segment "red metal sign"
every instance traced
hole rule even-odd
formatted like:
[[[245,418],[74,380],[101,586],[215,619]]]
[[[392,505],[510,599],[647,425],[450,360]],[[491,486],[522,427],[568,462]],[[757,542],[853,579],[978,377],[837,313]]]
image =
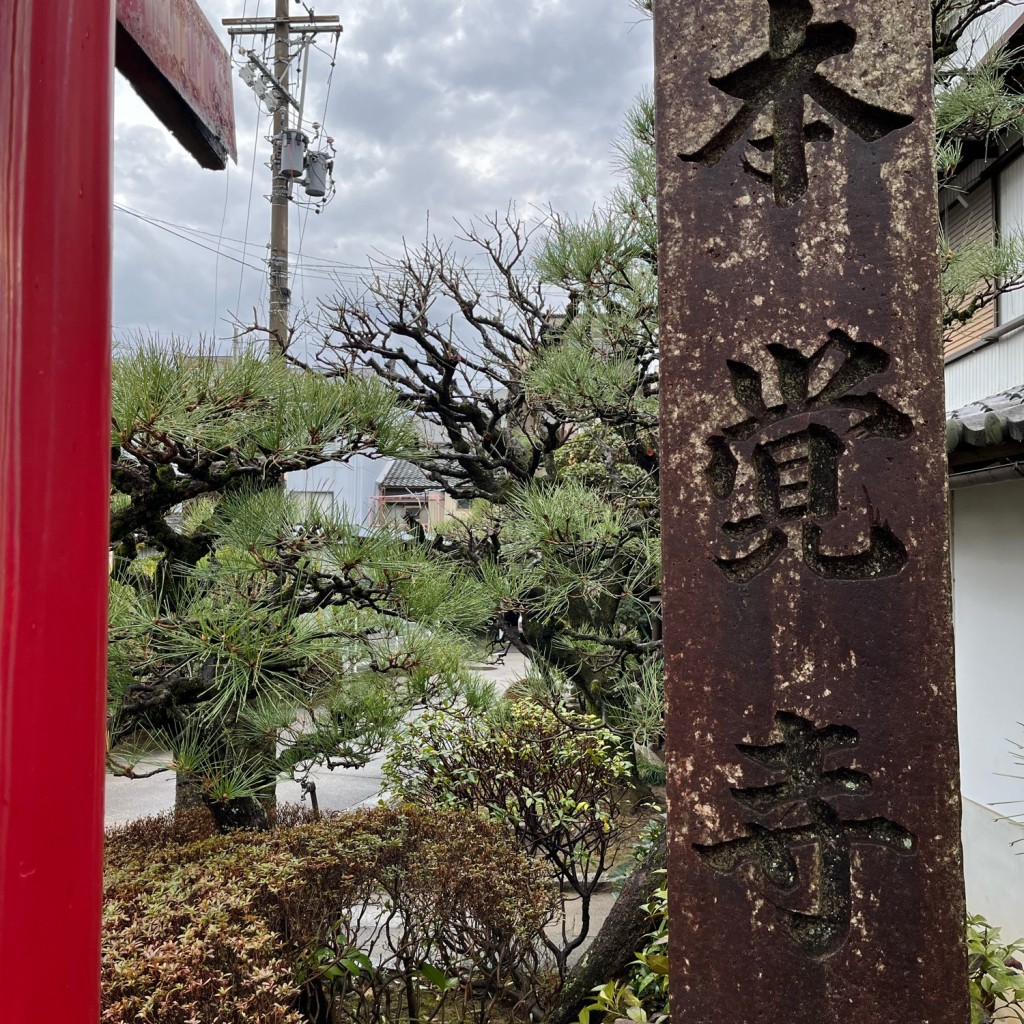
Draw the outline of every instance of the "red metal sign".
[[[216,32],[194,0],[117,0],[116,67],[127,77],[141,97],[203,167],[223,170],[229,158],[237,160],[230,59]]]

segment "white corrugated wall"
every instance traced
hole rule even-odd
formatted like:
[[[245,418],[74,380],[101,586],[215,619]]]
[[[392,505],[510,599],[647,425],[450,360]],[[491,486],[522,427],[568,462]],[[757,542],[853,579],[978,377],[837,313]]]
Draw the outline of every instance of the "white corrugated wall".
[[[1024,383],[1024,331],[1017,331],[1003,339],[966,355],[947,365],[945,369],[946,397],[946,410],[950,412]]]
[[[960,59],[980,58],[999,42],[1001,37],[1024,12],[1024,8],[1016,3],[1009,3],[1001,6],[972,25],[961,41],[959,48]]]
[[[338,511],[357,524],[364,524],[369,519],[370,501],[376,490],[376,478],[383,462],[360,454],[351,457],[344,463],[328,462],[304,471],[299,471],[287,474],[286,485],[289,490],[331,492]]]
[[[1000,232],[1004,235],[1024,235],[1024,159],[1019,157],[1000,172],[998,182],[998,208]],[[1024,315],[1024,289],[1008,293],[1000,298],[1000,322],[1003,323]]]

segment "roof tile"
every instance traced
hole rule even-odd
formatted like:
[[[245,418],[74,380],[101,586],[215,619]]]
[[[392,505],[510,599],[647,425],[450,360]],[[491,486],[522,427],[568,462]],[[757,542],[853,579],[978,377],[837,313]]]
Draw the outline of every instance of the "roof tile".
[[[378,484],[381,489],[388,488],[401,488],[415,490],[440,490],[439,485],[431,481],[419,466],[413,463],[396,459],[380,478]]]
[[[997,395],[970,404],[949,414],[946,425],[946,444],[947,454],[974,449],[983,449],[1011,443],[1024,443],[1024,383]]]

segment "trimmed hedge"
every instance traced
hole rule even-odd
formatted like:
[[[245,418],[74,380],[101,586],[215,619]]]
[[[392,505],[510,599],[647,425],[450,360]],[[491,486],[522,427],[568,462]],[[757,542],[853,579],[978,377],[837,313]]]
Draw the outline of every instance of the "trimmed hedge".
[[[428,1005],[431,1016],[484,1019],[494,1003],[515,992],[536,966],[540,934],[553,913],[554,897],[540,867],[517,850],[504,830],[465,812],[404,807],[340,815],[255,832],[216,835],[214,823],[201,811],[143,821],[108,834],[102,969],[104,1024],[298,1024],[303,1021],[419,1019]]]

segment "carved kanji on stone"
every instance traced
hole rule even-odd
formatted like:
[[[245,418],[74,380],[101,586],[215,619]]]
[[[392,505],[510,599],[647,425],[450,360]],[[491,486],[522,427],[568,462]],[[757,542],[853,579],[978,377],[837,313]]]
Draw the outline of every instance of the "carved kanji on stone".
[[[818,69],[826,60],[853,52],[858,35],[853,28],[841,21],[812,25],[814,8],[810,0],[769,0],[769,36],[767,52],[725,76],[709,78],[710,85],[743,102],[740,110],[697,152],[678,154],[685,161],[715,164],[750,131],[761,114],[773,107],[770,133],[748,139],[754,155],[743,159],[744,169],[756,178],[772,184],[777,205],[790,206],[808,191],[806,147],[810,143],[832,141],[835,132],[829,122],[809,116],[808,99],[867,142],[874,142],[912,123],[914,118],[856,98],[828,81]]]
[[[770,785],[731,789],[732,795],[752,816],[744,836],[716,844],[693,847],[708,867],[721,874],[732,874],[745,865],[752,865],[756,873],[747,877],[772,903],[784,928],[810,957],[823,957],[835,952],[847,940],[854,911],[851,877],[851,847],[865,845],[882,847],[901,855],[912,855],[916,849],[915,836],[898,824],[881,817],[846,820],[829,803],[839,796],[867,796],[873,787],[868,774],[846,767],[826,769],[825,760],[837,751],[857,747],[859,734],[849,727],[834,725],[822,728],[795,714],[780,711],[775,718],[775,741],[763,746],[738,744],[741,754],[775,774],[780,780]],[[793,852],[810,848],[812,869],[802,873]],[[814,905],[812,910],[791,909],[794,902]]]
[[[669,810],[667,845],[673,1018],[705,1024],[875,1024],[882,1021],[959,1024],[969,1019],[950,592],[949,531],[938,280],[933,266],[938,222],[934,165],[933,3],[921,0],[657,0],[655,16],[658,179],[659,386],[663,557],[662,596]],[[925,959],[943,985],[913,984]]]
[[[727,364],[736,400],[750,415],[707,440],[712,456],[704,475],[713,494],[722,501],[733,497],[743,457],[753,478],[754,514],[725,521],[720,528],[727,542],[738,549],[734,555],[715,559],[732,581],[744,584],[766,570],[793,543],[807,568],[826,579],[873,579],[896,574],[907,564],[907,549],[886,523],[870,511],[869,542],[864,550],[848,555],[829,555],[822,551],[822,524],[839,514],[839,464],[848,447],[836,429],[851,437],[907,438],[914,432],[911,419],[874,393],[853,393],[865,380],[888,369],[890,358],[881,348],[869,343],[855,341],[838,328],[810,358],[779,343],[766,346],[775,366],[780,404],[768,405],[762,375],[748,364],[730,360]],[[786,524],[801,524],[801,529],[791,537]],[[812,383],[824,373],[827,377],[812,394]]]

